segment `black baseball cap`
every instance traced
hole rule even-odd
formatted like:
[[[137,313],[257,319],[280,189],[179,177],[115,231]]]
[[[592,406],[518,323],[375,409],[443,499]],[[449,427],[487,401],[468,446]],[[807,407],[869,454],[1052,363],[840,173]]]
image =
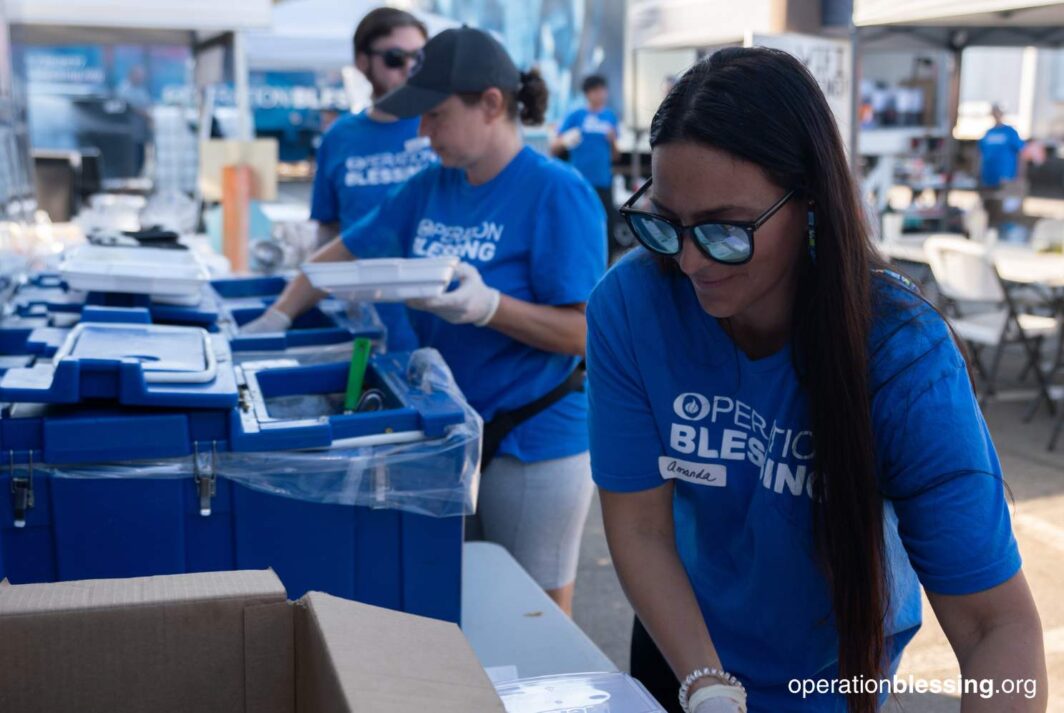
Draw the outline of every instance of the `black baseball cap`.
[[[466,26],[442,31],[427,42],[418,61],[412,69],[406,84],[394,90],[379,100],[375,105],[378,110],[400,118],[419,116],[433,109],[454,94],[481,92],[493,87],[506,91],[516,91],[520,88],[521,76],[505,48],[487,32]]]

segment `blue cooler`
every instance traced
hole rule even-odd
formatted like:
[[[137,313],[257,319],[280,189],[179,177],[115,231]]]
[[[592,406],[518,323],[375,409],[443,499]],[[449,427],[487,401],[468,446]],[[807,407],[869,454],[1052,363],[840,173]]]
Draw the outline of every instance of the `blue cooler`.
[[[204,330],[153,325],[83,323],[72,329],[50,362],[9,369],[0,380],[0,454],[0,575],[16,583],[273,567],[293,597],[312,589],[435,618],[459,621],[463,516],[471,511],[478,471],[480,422],[461,398],[438,354],[430,350],[371,357],[361,411],[345,413],[342,406],[348,363],[302,366],[290,359],[235,366],[225,337]]]

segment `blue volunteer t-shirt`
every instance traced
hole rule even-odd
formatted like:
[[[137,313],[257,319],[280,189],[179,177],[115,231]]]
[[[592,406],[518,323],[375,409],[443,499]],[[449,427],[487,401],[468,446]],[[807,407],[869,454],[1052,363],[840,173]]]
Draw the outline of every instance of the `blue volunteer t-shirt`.
[[[596,188],[609,188],[612,184],[612,151],[609,139],[610,132],[616,134],[619,123],[615,114],[609,108],[595,113],[585,107],[573,111],[565,118],[559,130],[560,134],[577,127],[581,131],[582,139],[580,143],[569,151],[571,164]]]
[[[979,146],[981,154],[981,180],[983,185],[987,187],[998,187],[1002,182],[1016,179],[1018,156],[1025,143],[1013,127],[1003,124],[991,128],[979,142]]]
[[[311,218],[322,223],[339,223],[342,231],[369,213],[381,202],[390,190],[435,161],[436,157],[430,148],[417,138],[419,118],[403,119],[392,122],[380,122],[369,117],[367,111],[357,114],[350,114],[338,119],[324,136],[317,155],[317,165],[312,194]],[[388,331],[388,347],[393,350],[416,349],[417,343],[409,322],[405,306],[400,304],[378,304],[377,311]],[[368,234],[355,248],[355,254],[364,258],[396,257],[400,255],[401,245]]]
[[[435,164],[386,197],[380,208],[342,234],[345,244],[354,249],[366,234],[401,242],[406,257],[456,256],[478,268],[486,284],[516,299],[546,305],[584,304],[605,270],[605,248],[599,237],[606,226],[602,206],[586,182],[572,168],[525,147],[493,180],[479,186],[470,185],[463,171]],[[488,422],[499,410],[511,410],[540,398],[564,381],[580,360],[575,357],[550,353],[528,346],[493,329],[466,325],[453,325],[430,314],[411,310],[412,321],[423,345],[436,348],[446,360],[468,401]],[[578,454],[588,449],[586,394],[574,392],[517,427],[501,444],[499,451],[529,463]]]
[[[805,700],[787,691],[790,679],[837,679],[837,640],[828,585],[819,568],[812,534],[811,479],[815,464],[806,396],[798,383],[789,349],[751,361],[700,306],[689,278],[669,275],[641,249],[614,266],[594,292],[588,306],[588,359],[592,469],[597,484],[606,490],[632,493],[674,482],[675,543],[724,667],[747,685],[751,713],[846,710],[842,697],[825,695]],[[920,584],[936,594],[960,595],[986,590],[1011,578],[1021,565],[1003,492],[1000,465],[960,355],[943,320],[928,305],[889,278],[875,276],[877,310],[870,342],[870,381],[879,478],[886,494],[885,527],[892,610],[885,627],[894,665],[921,623]]]

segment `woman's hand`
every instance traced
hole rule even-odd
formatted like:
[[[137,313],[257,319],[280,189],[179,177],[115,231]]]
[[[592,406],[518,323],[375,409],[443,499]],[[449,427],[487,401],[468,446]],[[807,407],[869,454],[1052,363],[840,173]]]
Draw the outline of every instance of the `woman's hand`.
[[[239,331],[240,335],[245,335],[282,332],[288,330],[292,324],[292,320],[285,314],[272,306],[257,318],[241,327]]]
[[[476,267],[466,262],[460,262],[455,271],[455,276],[459,282],[459,288],[436,297],[408,300],[406,304],[412,308],[429,312],[453,324],[473,324],[477,326],[486,326],[494,316],[500,301],[499,291],[486,285]]]
[[[702,702],[694,709],[692,713],[744,713],[745,709],[738,703],[730,699],[724,698],[714,698]]]

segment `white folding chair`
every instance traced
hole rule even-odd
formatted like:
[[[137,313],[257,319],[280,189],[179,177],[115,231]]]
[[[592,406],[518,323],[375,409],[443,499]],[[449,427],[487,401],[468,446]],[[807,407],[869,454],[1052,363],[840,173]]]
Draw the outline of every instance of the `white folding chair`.
[[[996,231],[990,231],[988,213],[980,206],[974,206],[965,213],[964,218],[964,224],[969,239],[975,242],[982,243],[991,243],[996,241],[997,234]]]
[[[929,233],[903,234],[904,215],[899,212],[885,212],[881,216],[879,239],[875,247],[884,260],[896,265],[903,263],[898,268],[906,271],[923,288],[931,279],[924,250],[924,243],[929,235]]]
[[[924,246],[932,272],[955,333],[969,345],[973,355],[973,365],[985,383],[987,398],[995,393],[997,374],[1005,346],[1019,344],[1025,349],[1027,356],[1025,371],[1029,368],[1034,372],[1041,392],[1034,408],[1044,400],[1055,410],[1049,391],[1048,379],[1041,366],[1041,348],[1043,340],[1055,334],[1059,327],[1057,318],[1021,311],[1000,278],[985,245],[963,238],[936,236],[927,240]],[[981,352],[986,347],[995,349],[991,366],[988,371],[982,363]],[[1027,418],[1033,417],[1033,408]]]
[[[1029,246],[1037,252],[1060,250],[1064,247],[1064,220],[1054,219],[1040,219],[1034,225]]]

